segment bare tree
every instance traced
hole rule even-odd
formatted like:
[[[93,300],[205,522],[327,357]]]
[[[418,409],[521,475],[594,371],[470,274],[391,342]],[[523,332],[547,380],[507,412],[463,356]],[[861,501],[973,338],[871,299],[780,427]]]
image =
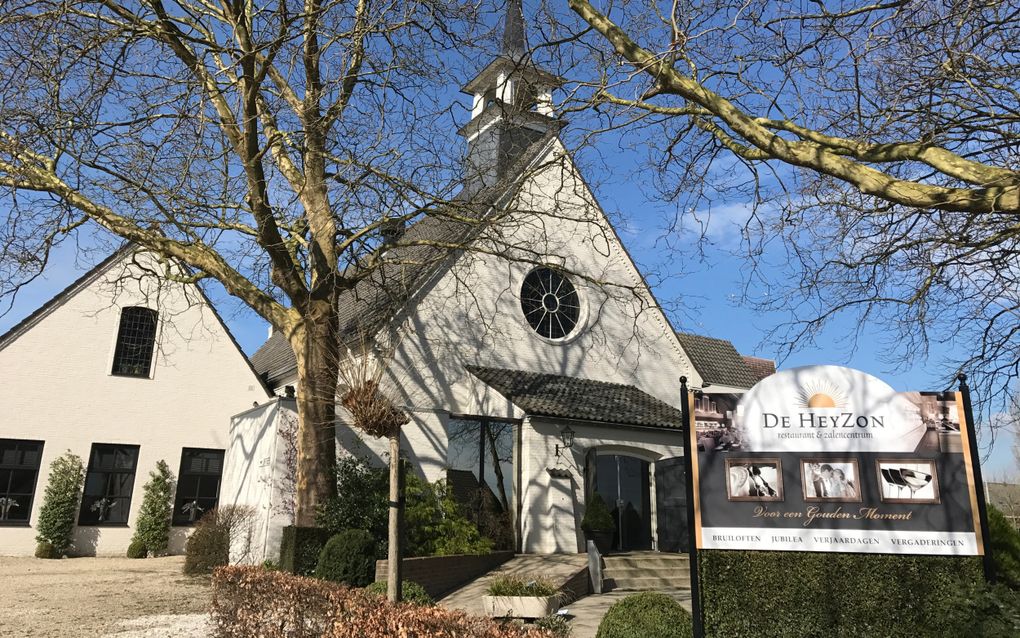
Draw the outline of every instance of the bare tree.
[[[477,207],[470,199],[450,204],[457,182],[447,134],[449,116],[440,69],[454,69],[460,59],[447,51],[469,51],[480,28],[476,8],[456,0],[426,0],[395,4],[363,0],[351,3],[283,0],[262,3],[143,0],[16,0],[4,4],[0,27],[0,195],[9,207],[0,231],[0,295],[10,303],[21,288],[44,271],[54,246],[99,228],[149,251],[168,263],[163,275],[191,283],[214,280],[284,334],[298,358],[299,416],[296,524],[311,525],[317,505],[333,493],[338,298],[386,262],[388,230],[430,215],[477,221]],[[176,263],[184,263],[190,271],[175,275]],[[434,237],[421,242],[452,248]]]
[[[653,147],[652,165],[662,193],[679,211],[672,227],[703,224],[722,205],[744,209],[743,247],[755,267],[766,257],[786,269],[774,279],[762,281],[763,269],[753,269],[748,282],[764,293],[746,297],[764,309],[790,311],[793,319],[768,336],[785,352],[810,342],[834,316],[850,314],[862,325],[881,326],[895,348],[894,364],[926,356],[932,343],[961,345],[966,354],[943,367],[947,382],[958,368],[970,373],[980,400],[1005,399],[1020,371],[1018,274],[1020,194],[1020,4],[1013,2],[814,2],[723,0],[716,2],[632,0],[598,6],[589,0],[568,0],[570,12],[556,12],[555,35],[576,62],[574,100],[566,108],[594,110],[607,127],[624,127],[630,142]]]

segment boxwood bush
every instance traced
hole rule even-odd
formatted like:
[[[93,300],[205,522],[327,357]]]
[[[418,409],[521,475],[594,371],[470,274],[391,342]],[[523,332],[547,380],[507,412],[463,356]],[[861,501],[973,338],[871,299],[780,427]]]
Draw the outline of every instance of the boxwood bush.
[[[139,544],[143,549],[143,555],[129,557],[144,558],[150,552],[154,557],[166,554],[168,548],[173,508],[173,500],[175,488],[175,476],[165,461],[159,459],[155,469],[149,475],[149,481],[143,486],[143,501],[135,525],[135,529],[131,545]]]
[[[996,577],[999,582],[1008,587],[1015,590],[1020,590],[1020,533],[999,509],[989,505],[988,514],[991,540],[990,544],[996,570]]]
[[[612,605],[600,623],[596,638],[691,638],[693,634],[692,620],[689,612],[678,602],[668,595],[656,592],[643,592],[628,596]],[[745,615],[753,617],[753,609],[745,609]],[[730,635],[709,633],[708,635]],[[739,635],[756,635],[752,633]]]
[[[318,578],[355,587],[364,587],[373,582],[375,577],[375,542],[370,533],[364,530],[345,530],[331,538],[322,549],[314,574]]]
[[[403,602],[426,606],[431,606],[435,604],[434,600],[423,586],[415,582],[406,580],[402,582],[402,598]],[[365,588],[368,593],[386,597],[388,590],[388,584],[384,581],[377,581]]]

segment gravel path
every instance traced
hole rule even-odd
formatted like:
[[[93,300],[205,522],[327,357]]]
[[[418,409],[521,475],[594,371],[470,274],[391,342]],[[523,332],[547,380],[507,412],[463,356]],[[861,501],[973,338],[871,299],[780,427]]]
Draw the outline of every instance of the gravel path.
[[[210,595],[208,578],[188,577],[181,573],[183,558],[179,556],[138,560],[122,558],[75,558],[55,560],[15,557],[0,557],[0,611],[0,637],[92,637],[108,635],[118,638],[145,638],[168,637],[207,638],[206,616]]]

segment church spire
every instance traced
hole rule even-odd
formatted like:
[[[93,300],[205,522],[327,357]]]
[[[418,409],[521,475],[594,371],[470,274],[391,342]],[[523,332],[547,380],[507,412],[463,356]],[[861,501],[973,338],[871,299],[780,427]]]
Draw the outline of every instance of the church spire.
[[[502,48],[501,54],[517,62],[522,61],[528,54],[528,44],[524,25],[523,0],[507,0],[507,11],[504,20],[504,28]]]
[[[556,118],[552,106],[552,91],[563,82],[560,78],[539,68],[531,58],[525,28],[522,0],[507,0],[501,51],[493,60],[461,89],[472,97],[471,119],[458,132],[468,143],[464,172],[464,188],[467,193],[489,186],[509,177],[508,173],[525,150],[548,134],[558,131],[563,123]]]

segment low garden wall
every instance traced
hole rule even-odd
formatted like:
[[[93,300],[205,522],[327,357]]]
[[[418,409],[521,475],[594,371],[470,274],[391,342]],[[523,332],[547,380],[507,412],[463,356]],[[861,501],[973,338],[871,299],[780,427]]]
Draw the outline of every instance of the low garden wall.
[[[415,582],[424,587],[431,597],[436,599],[445,594],[510,560],[515,554],[511,551],[500,551],[487,554],[470,554],[408,558],[402,560],[402,580]],[[387,579],[388,560],[379,560],[376,564],[376,581],[383,581]]]

